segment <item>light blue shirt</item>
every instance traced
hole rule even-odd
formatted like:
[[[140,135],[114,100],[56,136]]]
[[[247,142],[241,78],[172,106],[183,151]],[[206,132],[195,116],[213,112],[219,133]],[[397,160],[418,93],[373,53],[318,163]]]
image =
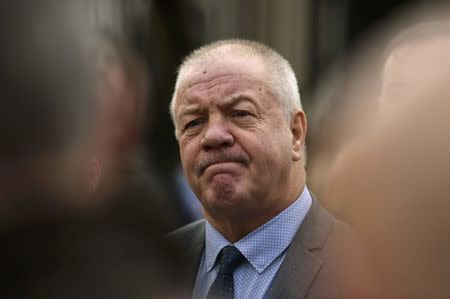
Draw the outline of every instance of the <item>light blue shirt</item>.
[[[299,198],[286,209],[275,217],[240,240],[233,244],[246,257],[246,261],[237,268],[234,273],[234,286],[235,298],[264,298],[286,254],[286,250],[300,226],[310,207],[312,200],[306,185]],[[217,274],[219,266],[215,261],[217,256],[223,247],[232,244],[209,223],[206,222],[205,248],[199,268],[193,293],[193,298],[206,298],[208,292]]]

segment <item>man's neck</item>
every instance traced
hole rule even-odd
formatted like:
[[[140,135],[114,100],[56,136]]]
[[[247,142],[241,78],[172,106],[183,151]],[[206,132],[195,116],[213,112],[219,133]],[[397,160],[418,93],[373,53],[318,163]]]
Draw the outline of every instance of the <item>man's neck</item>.
[[[205,217],[211,225],[213,225],[225,238],[233,244],[266,223],[290,206],[300,196],[306,185],[306,174],[303,166],[298,164],[297,167],[293,167],[290,177],[282,188],[277,188],[278,192],[274,192],[269,196],[275,196],[274,200],[260,200],[261,206],[243,207],[234,207],[228,211],[217,211],[213,214],[204,209]],[[264,202],[271,203],[264,207]],[[279,191],[284,189],[284,193]]]

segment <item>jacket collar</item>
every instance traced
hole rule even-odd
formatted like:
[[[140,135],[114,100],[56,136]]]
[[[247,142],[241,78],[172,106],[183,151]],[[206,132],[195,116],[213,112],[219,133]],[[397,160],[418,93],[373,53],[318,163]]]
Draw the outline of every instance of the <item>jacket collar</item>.
[[[314,279],[322,265],[322,261],[311,253],[310,250],[322,248],[333,224],[333,217],[322,207],[318,201],[313,198],[311,207],[288,250],[285,258],[267,293],[267,298],[305,298],[309,290]]]

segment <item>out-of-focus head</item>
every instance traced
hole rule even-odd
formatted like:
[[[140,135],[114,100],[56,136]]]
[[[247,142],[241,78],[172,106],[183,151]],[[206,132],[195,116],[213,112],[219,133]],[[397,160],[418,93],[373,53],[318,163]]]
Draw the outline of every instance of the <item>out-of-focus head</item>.
[[[423,8],[420,13],[414,10],[397,16],[379,28],[362,43],[355,47],[351,56],[330,73],[326,80],[322,80],[318,86],[316,95],[313,100],[314,106],[309,116],[311,126],[310,135],[311,156],[309,160],[309,186],[327,208],[344,218],[343,210],[351,210],[341,202],[332,202],[334,197],[323,193],[331,166],[340,152],[346,149],[354,142],[362,143],[373,130],[380,126],[380,120],[407,108],[408,103],[416,101],[424,90],[448,75],[450,46],[450,22],[444,8],[438,15],[432,7],[427,9]],[[416,124],[419,126],[423,123],[418,119]]]
[[[431,80],[441,77],[448,71],[450,64],[449,60],[450,46],[450,21],[429,21],[412,26],[401,32],[388,44],[387,55],[382,74],[382,85],[380,99],[381,103],[390,103],[403,102],[411,99],[417,92],[421,88],[425,85],[427,80]]]
[[[130,164],[136,154],[137,148],[140,144],[140,138],[146,121],[148,90],[148,76],[144,63],[138,55],[123,41],[109,32],[103,32],[95,44],[94,50],[97,54],[96,63],[96,99],[97,103],[96,118],[93,128],[93,146],[91,154],[98,163],[100,180],[105,184],[114,185],[120,185],[120,177],[129,170]]]
[[[0,46],[0,90],[2,101],[2,108],[0,114],[0,134],[1,138],[0,155],[0,197],[7,198],[15,197],[18,193],[33,193],[34,188],[46,193],[55,193],[66,192],[70,189],[77,190],[77,179],[73,174],[77,169],[76,157],[80,154],[78,150],[86,141],[87,132],[92,120],[91,116],[93,71],[88,49],[90,30],[86,1],[60,1],[44,0],[37,5],[34,1],[21,0],[10,2],[2,2],[0,9],[0,28],[2,39]],[[5,199],[1,204],[7,204]]]
[[[396,21],[402,25],[387,48],[388,54],[382,64],[380,96],[380,110],[370,125],[365,127],[365,134],[341,146],[337,153],[326,183],[324,193],[327,198],[339,204],[346,220],[352,223],[365,239],[381,282],[383,294],[387,292],[398,298],[410,298],[415,296],[431,298],[445,298],[449,296],[450,260],[447,253],[450,245],[448,215],[450,208],[449,196],[450,192],[449,185],[445,178],[449,178],[450,162],[448,155],[450,144],[448,137],[450,105],[449,73],[450,51],[449,26],[450,6],[428,15],[419,17],[414,13]],[[361,81],[355,80],[354,85],[364,86],[365,74],[372,69],[366,67],[380,53],[369,52],[366,56],[366,61],[352,71]],[[366,49],[379,47],[380,40],[374,38]],[[386,29],[391,27],[383,27],[383,35],[389,35]],[[387,44],[381,43],[384,49]]]
[[[140,100],[144,97],[145,89],[139,72],[129,57],[113,44],[100,41],[97,32],[90,26],[97,1],[48,0],[36,1],[17,0],[0,2],[0,95],[2,107],[0,112],[0,236],[4,244],[1,253],[5,276],[0,287],[0,298],[131,298],[164,297],[164,292],[170,292],[168,285],[173,289],[171,265],[165,255],[169,250],[162,246],[159,240],[162,212],[153,202],[154,193],[134,185],[121,195],[129,205],[118,205],[111,209],[78,217],[79,207],[89,199],[89,184],[92,179],[88,162],[93,156],[110,161],[118,161],[136,142],[138,128],[142,123],[145,110]],[[142,197],[153,209],[153,214],[138,200]],[[176,274],[183,271],[178,266]],[[10,287],[15,283],[21,287]],[[103,172],[109,176],[109,169]]]
[[[2,124],[2,137],[1,156],[3,161],[37,155],[41,152],[58,149],[77,144],[86,120],[87,104],[91,99],[92,69],[88,60],[88,38],[89,28],[84,24],[83,11],[83,0],[78,4],[73,4],[68,1],[44,1],[37,7],[33,1],[19,1],[12,3],[2,3],[1,29],[3,40],[0,47],[1,62]]]
[[[194,51],[185,61],[180,68],[171,107],[171,113],[174,121],[184,171],[192,188],[202,203],[207,218],[211,221],[219,221],[224,219],[248,217],[255,222],[266,221],[288,206],[300,193],[304,184],[304,143],[306,131],[306,119],[301,107],[297,84],[294,73],[286,60],[273,50],[257,42],[241,40],[226,40],[213,43]]]

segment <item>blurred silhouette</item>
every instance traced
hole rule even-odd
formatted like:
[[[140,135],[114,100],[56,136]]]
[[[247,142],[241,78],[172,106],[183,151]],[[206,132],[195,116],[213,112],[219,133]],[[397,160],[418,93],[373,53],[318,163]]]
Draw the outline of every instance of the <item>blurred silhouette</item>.
[[[93,119],[92,98],[94,73],[88,59],[87,38],[91,30],[82,16],[86,3],[72,4],[49,1],[36,8],[31,1],[19,1],[13,4],[7,3],[2,4],[1,31],[1,92],[2,96],[1,123],[0,127],[2,139],[0,158],[2,176],[0,188],[2,225],[8,225],[7,221],[15,222],[29,213],[38,215],[38,206],[42,205],[42,212],[47,212],[51,210],[49,206],[66,206],[84,196],[88,191],[83,182],[84,175],[79,167],[82,156],[82,150],[87,142],[87,135]],[[33,201],[23,203],[19,198],[35,197]]]
[[[448,7],[443,10],[441,6],[437,13],[426,17],[415,14],[403,26],[387,47],[383,61],[380,85],[368,80],[367,72],[375,70],[370,67],[370,57],[377,61],[381,53],[369,51],[367,64],[355,68],[353,77],[360,79],[353,82],[355,86],[370,86],[370,82],[379,88],[378,99],[379,109],[360,111],[364,116],[371,112],[373,117],[362,123],[363,133],[341,145],[336,152],[336,158],[327,175],[328,179],[321,190],[328,201],[337,204],[342,217],[354,227],[365,240],[366,248],[371,256],[378,279],[380,297],[407,298],[448,298],[450,294],[448,282],[450,275],[450,260],[447,253],[450,246],[450,226],[448,215],[450,210],[448,177],[450,168],[448,154],[450,147],[447,131],[450,126],[450,91],[448,83],[450,78],[450,33],[448,19]],[[367,49],[379,49],[379,39],[375,39]],[[367,97],[374,98],[373,86],[367,90]],[[345,123],[339,129],[344,131],[353,129]]]
[[[2,105],[0,121],[1,136],[0,227],[2,277],[0,287],[0,298],[158,298],[182,296],[183,287],[178,277],[183,273],[183,267],[175,252],[159,238],[170,227],[171,217],[162,206],[163,195],[159,192],[153,176],[139,159],[139,132],[145,118],[143,114],[147,87],[145,73],[140,68],[138,59],[123,45],[106,36],[99,36],[89,20],[89,5],[87,1],[75,1],[47,0],[38,2],[22,0],[1,4],[0,76]]]

